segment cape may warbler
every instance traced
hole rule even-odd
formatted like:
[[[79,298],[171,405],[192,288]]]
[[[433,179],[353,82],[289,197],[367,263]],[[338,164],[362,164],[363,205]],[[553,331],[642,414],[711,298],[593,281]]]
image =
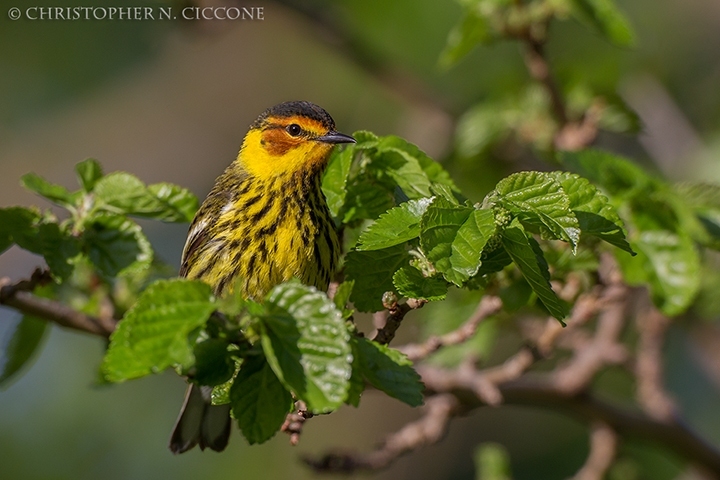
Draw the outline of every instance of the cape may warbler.
[[[323,290],[327,288],[338,259],[339,245],[331,216],[321,189],[321,176],[334,144],[356,142],[352,137],[335,131],[334,121],[325,110],[309,102],[286,102],[268,109],[257,118],[246,135],[237,158],[219,177],[192,222],[182,256],[181,276],[202,280],[211,285],[218,296],[229,293],[239,285],[244,296],[259,300],[276,284],[295,278]],[[210,406],[211,388],[192,385],[189,389],[170,441],[170,448],[175,454],[186,451],[197,445],[220,451],[227,445],[230,429],[229,405]]]

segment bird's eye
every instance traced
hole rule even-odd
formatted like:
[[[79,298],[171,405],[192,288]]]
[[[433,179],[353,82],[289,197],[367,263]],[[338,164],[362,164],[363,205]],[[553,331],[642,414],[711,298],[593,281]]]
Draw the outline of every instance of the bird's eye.
[[[299,136],[302,131],[301,127],[299,125],[295,124],[290,124],[290,125],[286,127],[286,131],[292,136]]]

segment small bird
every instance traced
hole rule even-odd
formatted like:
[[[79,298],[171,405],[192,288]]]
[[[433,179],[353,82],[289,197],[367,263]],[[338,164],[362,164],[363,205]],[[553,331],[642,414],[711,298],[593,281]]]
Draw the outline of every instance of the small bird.
[[[194,217],[182,255],[180,276],[204,281],[213,287],[216,296],[231,294],[234,288],[241,288],[244,297],[260,301],[274,285],[294,278],[325,291],[337,266],[340,250],[339,241],[321,186],[321,177],[334,145],[344,143],[356,143],[354,138],[336,131],[333,119],[323,108],[309,102],[294,101],[279,104],[264,111],[250,127],[236,160],[217,179],[214,186]],[[211,406],[210,401],[211,387],[200,387],[194,384],[189,387],[169,444],[172,453],[182,453],[197,445],[221,451],[227,446],[230,430],[230,405]]]

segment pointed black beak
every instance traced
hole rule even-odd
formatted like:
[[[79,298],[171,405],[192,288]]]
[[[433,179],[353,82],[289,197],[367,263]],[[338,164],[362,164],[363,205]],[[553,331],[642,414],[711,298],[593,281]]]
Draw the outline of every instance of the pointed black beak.
[[[326,134],[322,136],[316,138],[316,140],[322,142],[331,144],[350,143],[356,143],[356,140],[351,136],[341,133],[335,131],[331,131]]]

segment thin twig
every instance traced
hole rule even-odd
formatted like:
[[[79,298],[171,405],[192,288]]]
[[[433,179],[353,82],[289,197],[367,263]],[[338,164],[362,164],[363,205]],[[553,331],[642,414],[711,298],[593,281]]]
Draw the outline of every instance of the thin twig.
[[[462,343],[466,341],[474,335],[482,321],[498,312],[502,307],[502,302],[500,298],[495,296],[485,295],[479,303],[475,311],[459,328],[441,336],[432,336],[422,343],[416,344],[409,344],[396,348],[401,352],[405,353],[410,360],[415,361],[422,359],[441,348]]]
[[[313,413],[308,411],[306,404],[302,401],[297,401],[295,404],[295,410],[287,415],[284,423],[281,428],[282,431],[290,435],[290,444],[295,447],[299,442],[300,437],[305,421],[314,416]]]
[[[102,319],[85,314],[54,300],[36,296],[31,293],[36,287],[46,284],[51,280],[50,274],[45,270],[37,269],[32,275],[31,280],[22,280],[13,284],[6,278],[0,280],[0,304],[13,308],[23,313],[56,323],[64,327],[106,337],[110,336],[115,327],[115,322],[111,319]]]
[[[526,52],[524,59],[526,66],[532,78],[542,84],[550,97],[552,110],[555,117],[561,129],[568,123],[567,111],[563,97],[552,74],[550,66],[545,55],[543,42],[533,38],[529,35],[525,38]]]
[[[618,440],[617,435],[613,429],[603,422],[596,422],[591,426],[590,439],[590,451],[587,459],[585,463],[572,479],[574,480],[602,480],[615,459]]]
[[[628,355],[627,349],[618,340],[624,326],[628,287],[621,285],[611,285],[606,288],[600,301],[603,306],[603,310],[599,313],[596,331],[592,341],[576,349],[574,356],[566,365],[559,367],[553,372],[553,376],[559,388],[569,393],[576,393],[586,388],[599,370],[607,364],[616,364],[624,362]]]
[[[528,348],[524,347],[508,359],[501,365],[481,370],[474,380],[475,390],[479,397],[483,399],[488,405],[495,406],[499,405],[504,401],[498,385],[518,378],[530,368],[534,364],[538,357]]]
[[[599,399],[588,393],[570,394],[558,386],[551,376],[537,376],[533,378],[526,375],[518,379],[502,384],[498,387],[506,405],[525,405],[537,408],[548,408],[572,415],[589,422],[602,421],[623,437],[633,437],[658,443],[664,446],[689,460],[702,466],[716,475],[720,475],[720,450],[701,437],[677,417],[670,421],[660,421],[645,414],[618,407]],[[418,369],[426,388],[426,394],[431,395],[435,393],[451,393],[457,397],[460,402],[459,413],[466,413],[473,409],[487,404],[468,386],[465,378],[454,381],[457,377],[456,371],[427,366]]]
[[[637,398],[638,402],[648,415],[659,420],[670,420],[675,414],[676,409],[674,403],[663,387],[662,349],[666,330],[669,325],[669,319],[654,307],[646,297],[636,317],[636,324],[639,335],[639,339],[636,357],[635,374],[637,381]]]
[[[514,355],[498,366],[477,370],[471,361],[463,362],[457,369],[443,372],[443,376],[435,376],[440,370],[423,365],[419,366],[417,370],[423,378],[429,376],[433,391],[451,391],[456,387],[470,390],[487,405],[497,406],[503,402],[503,397],[498,386],[504,383],[520,377],[534,363],[536,358],[528,348],[523,348]]]
[[[500,405],[503,401],[503,397],[499,388],[500,384],[519,378],[538,359],[529,348],[524,347],[500,365],[479,370],[475,368],[471,360],[462,363],[457,369],[450,371],[445,371],[446,375],[442,378],[438,377],[432,377],[433,388],[442,391],[448,391],[457,386],[471,391],[486,404],[494,406]],[[423,365],[418,367],[418,372],[424,377],[438,371]]]
[[[539,352],[544,356],[549,356],[560,336],[567,337],[576,331],[577,328],[583,325],[591,318],[595,315],[601,306],[601,304],[598,300],[599,288],[589,293],[581,295],[577,300],[573,308],[564,328],[555,318],[548,318],[545,326],[537,338],[536,343]]]
[[[441,394],[427,398],[424,410],[424,415],[416,421],[406,424],[403,428],[389,436],[378,449],[367,454],[357,453],[330,453],[318,458],[305,457],[304,461],[316,471],[326,473],[338,472],[347,473],[364,470],[378,470],[386,467],[403,454],[421,447],[438,442],[445,434],[450,419],[457,411],[459,403],[455,396],[448,394]]]
[[[575,151],[580,150],[592,144],[597,137],[599,128],[598,124],[603,111],[605,107],[603,101],[597,99],[583,115],[579,121],[571,121],[564,125],[556,134],[554,139],[555,147],[560,150]]]
[[[604,106],[604,102],[597,98],[587,110],[579,121],[574,121],[569,118],[567,106],[547,59],[544,48],[544,41],[528,33],[522,37],[526,47],[524,57],[525,63],[531,77],[542,85],[549,96],[552,112],[558,124],[558,130],[555,135],[554,142],[555,147],[561,150],[579,150],[592,144],[597,137],[598,131],[598,122]]]
[[[407,313],[412,310],[421,308],[428,302],[423,299],[416,299],[410,298],[403,304],[399,304],[395,301],[384,305],[387,309],[389,313],[387,317],[385,325],[379,329],[372,340],[375,342],[385,345],[389,344],[394,338],[398,328]]]

